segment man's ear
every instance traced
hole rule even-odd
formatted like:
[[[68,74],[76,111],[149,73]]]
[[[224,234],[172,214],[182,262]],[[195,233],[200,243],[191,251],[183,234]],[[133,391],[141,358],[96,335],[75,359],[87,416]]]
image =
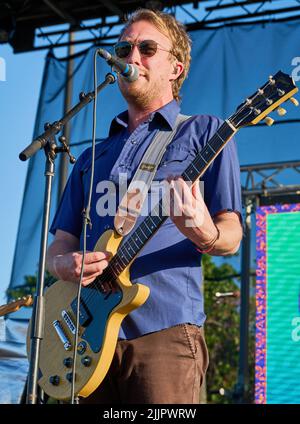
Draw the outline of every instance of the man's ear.
[[[171,78],[170,76],[170,81],[176,80],[181,74],[183,72],[184,68],[184,66],[182,62],[178,62],[178,61],[173,64],[173,70]]]

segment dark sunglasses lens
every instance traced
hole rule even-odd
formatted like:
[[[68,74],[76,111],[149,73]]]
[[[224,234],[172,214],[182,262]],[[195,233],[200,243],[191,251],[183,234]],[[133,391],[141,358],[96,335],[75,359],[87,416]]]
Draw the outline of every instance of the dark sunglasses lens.
[[[131,44],[128,42],[124,41],[117,43],[114,47],[115,55],[120,58],[125,58],[130,54],[131,50]]]
[[[145,40],[140,43],[139,46],[140,53],[145,56],[150,57],[154,55],[157,51],[157,46],[158,46],[156,42],[151,40]]]

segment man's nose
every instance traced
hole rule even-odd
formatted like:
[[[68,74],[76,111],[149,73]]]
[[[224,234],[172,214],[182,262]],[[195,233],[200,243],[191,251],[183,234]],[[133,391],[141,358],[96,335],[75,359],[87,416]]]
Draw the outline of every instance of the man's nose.
[[[127,58],[127,62],[131,63],[135,63],[136,64],[141,62],[141,56],[138,47],[135,45],[133,45],[130,53]]]

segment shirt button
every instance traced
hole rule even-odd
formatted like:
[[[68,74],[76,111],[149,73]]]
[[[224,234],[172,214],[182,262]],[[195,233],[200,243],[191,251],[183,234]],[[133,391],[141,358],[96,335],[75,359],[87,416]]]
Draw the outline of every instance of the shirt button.
[[[136,144],[137,142],[134,138],[132,141],[131,139],[131,144]]]

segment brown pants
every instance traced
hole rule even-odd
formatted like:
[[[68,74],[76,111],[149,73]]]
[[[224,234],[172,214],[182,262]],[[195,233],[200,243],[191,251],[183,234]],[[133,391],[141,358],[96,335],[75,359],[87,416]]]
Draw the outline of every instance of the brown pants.
[[[199,403],[199,394],[208,364],[208,354],[202,328],[195,325],[182,324],[157,332],[151,333],[135,339],[118,341],[115,354],[109,371],[102,383],[89,397],[80,400],[80,404],[120,404],[124,403],[131,404],[157,404],[161,403],[176,404],[182,404]]]

